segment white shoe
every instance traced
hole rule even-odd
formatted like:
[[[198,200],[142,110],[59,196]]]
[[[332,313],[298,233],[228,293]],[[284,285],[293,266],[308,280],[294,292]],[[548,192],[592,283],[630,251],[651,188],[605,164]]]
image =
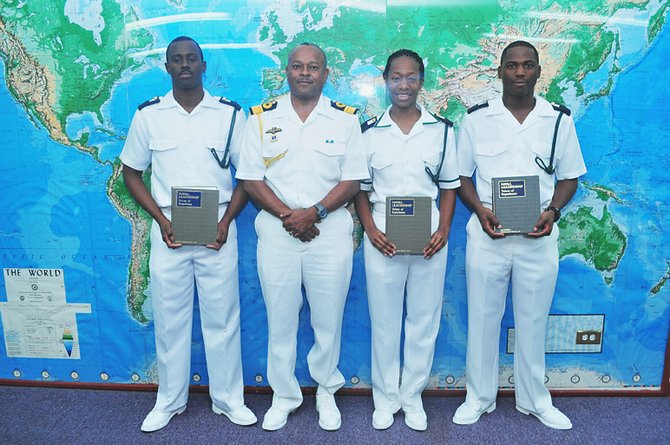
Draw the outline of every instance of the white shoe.
[[[417,431],[425,431],[427,428],[427,417],[425,411],[422,410],[418,411],[409,412],[403,411],[406,425],[410,428]]]
[[[572,424],[568,417],[566,416],[559,410],[553,406],[547,410],[541,413],[537,413],[532,411],[527,410],[517,405],[516,409],[520,412],[527,415],[532,415],[539,419],[544,425],[554,429],[567,430],[572,428]]]
[[[221,409],[214,404],[212,404],[212,408],[213,412],[219,415],[225,415],[232,423],[243,426],[247,426],[255,424],[257,421],[257,419],[253,412],[247,407],[243,405],[243,406],[232,411],[226,411]]]
[[[463,402],[456,411],[452,419],[453,423],[461,425],[468,425],[476,423],[483,413],[490,413],[496,409],[496,403],[494,402],[486,408],[482,409],[478,409],[474,407],[468,402]]]
[[[143,422],[141,426],[141,432],[152,432],[157,431],[165,427],[175,415],[178,415],[184,412],[186,408],[186,405],[176,410],[168,412],[165,412],[154,409],[147,415]]]
[[[319,414],[319,426],[326,431],[334,431],[339,429],[341,425],[341,415],[334,398],[332,394],[324,392],[316,395],[316,409]]]
[[[286,411],[276,407],[272,406],[266,413],[263,420],[262,428],[267,431],[274,431],[278,430],[282,428],[286,425],[288,417],[294,410]]]
[[[372,425],[374,429],[379,430],[383,430],[387,429],[393,425],[394,421],[394,417],[393,413],[379,409],[375,409],[373,413],[372,420]]]

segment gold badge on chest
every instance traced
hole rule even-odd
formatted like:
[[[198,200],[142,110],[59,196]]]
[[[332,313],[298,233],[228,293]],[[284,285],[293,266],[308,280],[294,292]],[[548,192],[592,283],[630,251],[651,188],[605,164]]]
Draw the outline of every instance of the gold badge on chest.
[[[278,139],[277,133],[281,132],[282,130],[281,128],[275,127],[273,125],[273,127],[265,131],[266,134],[270,134],[271,135],[270,140],[270,142],[276,142]]]

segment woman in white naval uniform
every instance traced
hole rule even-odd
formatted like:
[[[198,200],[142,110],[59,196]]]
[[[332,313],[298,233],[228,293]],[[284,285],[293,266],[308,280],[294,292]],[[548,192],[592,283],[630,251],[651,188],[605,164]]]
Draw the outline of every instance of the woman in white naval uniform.
[[[423,84],[424,66],[422,59],[413,51],[402,49],[389,56],[383,75],[392,105],[378,118],[371,119],[363,125],[365,146],[370,180],[363,182],[355,201],[357,213],[365,230],[364,249],[367,289],[372,331],[372,384],[375,409],[372,422],[374,429],[387,429],[394,421],[393,414],[402,408],[407,426],[416,430],[426,430],[427,421],[420,396],[428,381],[440,322],[447,257],[447,243],[455,202],[455,190],[460,184],[456,164],[455,141],[450,122],[427,111],[416,102]],[[396,247],[385,235],[385,205],[387,196],[424,196],[432,198],[431,234],[421,255],[396,255]],[[400,343],[403,320],[403,306],[406,306],[404,356],[402,375],[400,369]]]

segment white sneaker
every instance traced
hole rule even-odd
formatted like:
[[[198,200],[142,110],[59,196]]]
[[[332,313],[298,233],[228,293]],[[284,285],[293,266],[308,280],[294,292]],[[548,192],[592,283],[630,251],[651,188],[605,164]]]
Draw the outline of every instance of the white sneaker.
[[[282,428],[286,425],[288,417],[294,410],[286,411],[276,407],[272,406],[266,413],[263,420],[262,428],[267,431],[274,431],[278,430]]]
[[[417,431],[425,431],[427,428],[427,417],[425,411],[422,410],[418,411],[409,412],[403,411],[406,425],[410,428]]]
[[[232,423],[243,426],[247,426],[255,424],[257,421],[257,419],[253,412],[247,407],[244,405],[232,411],[226,411],[221,409],[214,404],[212,404],[212,409],[214,413],[221,415],[225,415]]]
[[[336,403],[333,395],[325,392],[316,395],[316,409],[319,414],[319,426],[326,431],[334,431],[339,429],[341,425],[341,415]]]
[[[394,417],[393,413],[379,409],[375,409],[373,413],[372,420],[372,425],[374,429],[379,430],[383,430],[387,429],[393,425],[394,421]]]
[[[482,409],[478,409],[469,403],[465,402],[459,406],[452,419],[452,422],[461,425],[468,425],[476,423],[483,413],[490,413],[496,409],[496,403],[494,402],[486,408]]]
[[[553,406],[547,410],[541,413],[537,413],[523,408],[517,405],[516,409],[520,412],[527,415],[532,415],[539,419],[544,425],[554,429],[567,430],[572,428],[572,424],[568,417],[559,410]]]
[[[184,412],[186,408],[186,405],[176,410],[168,412],[165,412],[154,409],[147,415],[143,422],[141,426],[141,432],[154,432],[159,430],[165,427],[175,415],[178,415]]]

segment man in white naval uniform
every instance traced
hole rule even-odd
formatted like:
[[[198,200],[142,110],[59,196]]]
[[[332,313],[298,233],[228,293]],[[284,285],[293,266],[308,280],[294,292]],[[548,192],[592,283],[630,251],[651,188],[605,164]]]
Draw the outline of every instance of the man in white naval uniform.
[[[203,89],[202,78],[206,65],[199,45],[189,37],[182,36],[173,40],[167,48],[165,68],[172,79],[173,89],[164,96],[142,104],[134,116],[121,157],[125,184],[134,198],[153,218],[151,230],[150,279],[159,385],[156,404],[141,426],[141,431],[150,432],[163,428],[174,416],[183,412],[187,403],[189,383],[194,292],[194,280],[198,290],[202,331],[206,354],[210,393],[213,412],[227,416],[234,424],[249,425],[256,423],[255,415],[244,405],[240,339],[237,234],[234,219],[247,203],[247,196],[239,185],[234,189],[228,163],[237,164],[245,118],[240,106],[227,100],[214,98]],[[187,246],[175,243],[170,220],[171,190],[172,186],[193,187],[217,187],[219,194],[219,221],[216,239],[208,246]],[[142,180],[142,173],[151,165],[151,194]]]
[[[568,203],[576,191],[578,178],[586,172],[574,125],[567,108],[551,104],[534,93],[534,88],[541,71],[537,50],[528,42],[516,41],[504,48],[498,72],[503,88],[502,97],[471,108],[463,119],[457,143],[459,173],[461,177],[460,197],[473,213],[467,225],[466,268],[466,282],[468,298],[468,332],[466,366],[466,401],[454,412],[453,421],[458,424],[473,424],[482,414],[494,411],[498,386],[499,338],[508,285],[511,279],[515,327],[514,376],[517,411],[534,416],[551,428],[571,429],[570,419],[554,407],[545,383],[545,339],[547,319],[554,293],[558,270],[558,222],[561,208]],[[538,175],[540,184],[540,215],[531,233],[521,236],[506,236],[499,230],[503,227],[492,211],[492,177]],[[552,151],[552,140],[559,117],[555,146]],[[471,178],[476,171],[476,188]]]
[[[288,415],[303,403],[301,390],[295,375],[297,335],[303,285],[310,310],[315,342],[307,357],[310,374],[318,385],[316,403],[321,429],[336,430],[341,426],[341,417],[333,395],[345,382],[338,368],[343,311],[351,277],[353,253],[353,222],[350,213],[343,206],[359,190],[359,180],[367,176],[362,140],[356,110],[321,96],[328,74],[325,54],[317,45],[301,43],[290,52],[285,70],[291,93],[275,102],[253,107],[244,136],[240,164],[237,174],[251,198],[261,209],[255,222],[258,239],[258,271],[268,318],[268,348],[267,379],[274,392],[272,405],[263,418],[263,429],[276,430],[286,425]]]

